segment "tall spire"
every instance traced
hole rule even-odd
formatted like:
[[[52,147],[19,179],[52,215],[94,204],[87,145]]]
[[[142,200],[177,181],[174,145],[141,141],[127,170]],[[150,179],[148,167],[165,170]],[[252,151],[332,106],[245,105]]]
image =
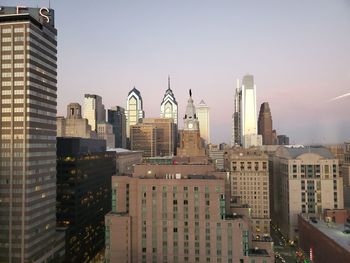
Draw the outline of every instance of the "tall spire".
[[[168,75],[168,90],[172,89],[170,87],[170,75]]]
[[[189,89],[189,93],[190,97],[192,97],[192,93],[191,89]]]

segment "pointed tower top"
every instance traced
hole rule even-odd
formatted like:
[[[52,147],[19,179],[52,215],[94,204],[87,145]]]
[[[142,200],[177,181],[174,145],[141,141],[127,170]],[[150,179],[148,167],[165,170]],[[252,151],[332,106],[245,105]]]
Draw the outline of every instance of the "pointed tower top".
[[[191,89],[189,89],[189,93],[190,97],[192,97],[192,93]]]
[[[170,87],[170,75],[168,75],[168,90],[172,89]]]

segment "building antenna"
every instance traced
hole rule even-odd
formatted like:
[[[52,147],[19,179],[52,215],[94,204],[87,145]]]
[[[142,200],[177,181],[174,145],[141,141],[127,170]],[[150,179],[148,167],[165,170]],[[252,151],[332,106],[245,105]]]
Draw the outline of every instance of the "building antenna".
[[[170,75],[168,75],[168,88],[170,91]]]

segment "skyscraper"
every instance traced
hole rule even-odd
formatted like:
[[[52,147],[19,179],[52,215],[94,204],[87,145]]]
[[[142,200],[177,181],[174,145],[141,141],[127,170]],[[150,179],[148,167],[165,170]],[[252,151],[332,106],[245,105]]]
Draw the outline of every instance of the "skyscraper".
[[[200,137],[204,140],[205,144],[209,144],[211,143],[210,136],[210,121],[209,108],[203,100],[202,99],[197,107],[196,105],[196,111],[199,123]]]
[[[54,20],[54,10],[46,8],[27,8],[20,6],[16,7],[0,7],[1,74],[0,91],[1,96],[0,105],[1,118],[0,127],[0,253],[0,262],[18,263],[16,262],[43,262],[54,258],[64,246],[64,236],[56,234],[56,150],[57,66],[57,33]]]
[[[140,91],[138,90],[134,87],[128,94],[127,100],[126,117],[127,124],[126,127],[126,132],[127,138],[131,139],[130,138],[130,127],[138,123],[140,119],[144,118],[143,103]]]
[[[258,135],[262,135],[262,139],[263,145],[270,145],[274,144],[273,127],[272,118],[270,109],[269,104],[268,102],[265,102],[261,104],[259,115],[258,124]]]
[[[84,118],[86,118],[93,131],[97,131],[97,124],[101,122],[105,122],[106,120],[106,114],[104,105],[102,103],[102,99],[99,95],[91,94],[85,94],[84,99]]]
[[[110,108],[112,109],[108,109],[108,121],[113,127],[113,132],[115,136],[115,147],[118,148],[126,148],[126,120],[125,109],[119,106],[114,107]]]
[[[168,78],[168,88],[165,93],[163,99],[161,103],[161,112],[160,117],[163,118],[173,118],[176,125],[178,124],[178,105],[172,90],[171,91],[170,82],[170,75]]]
[[[239,86],[239,81],[237,81],[237,86],[235,96],[235,110],[233,116],[233,133],[231,145],[232,143],[243,145],[243,147],[248,148],[251,146],[258,146],[262,144],[262,137],[257,134],[257,121],[256,98],[256,87],[253,75],[244,75],[241,86]]]
[[[183,119],[184,121],[184,128],[180,132],[180,141],[179,146],[177,150],[177,156],[181,157],[200,156],[205,156],[205,151],[202,145],[200,135],[199,125],[198,118],[196,114],[196,110],[193,102],[191,89],[189,92],[190,97],[189,97],[185,115]]]

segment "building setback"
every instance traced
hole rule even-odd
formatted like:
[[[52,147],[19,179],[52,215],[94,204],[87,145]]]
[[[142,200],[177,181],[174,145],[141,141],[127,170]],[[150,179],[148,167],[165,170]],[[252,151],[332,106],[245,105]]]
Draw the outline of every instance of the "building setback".
[[[55,29],[54,10],[45,8],[6,7],[2,6],[0,10],[0,56],[1,60],[0,93],[0,193],[0,262],[12,263],[39,262],[51,261],[64,253],[64,235],[56,234],[56,156],[55,152],[56,136],[57,84],[57,30]]]
[[[67,107],[67,118],[61,117],[57,117],[57,137],[70,137],[93,138],[97,138],[96,132],[91,130],[91,126],[88,124],[88,120],[82,117],[81,112],[81,108],[80,104],[76,103],[70,103]]]
[[[66,255],[65,262],[88,262],[99,252],[104,248],[104,216],[111,210],[111,178],[115,173],[115,152],[106,152],[106,140],[75,138],[69,138],[57,137],[57,225],[62,228],[66,228]]]

